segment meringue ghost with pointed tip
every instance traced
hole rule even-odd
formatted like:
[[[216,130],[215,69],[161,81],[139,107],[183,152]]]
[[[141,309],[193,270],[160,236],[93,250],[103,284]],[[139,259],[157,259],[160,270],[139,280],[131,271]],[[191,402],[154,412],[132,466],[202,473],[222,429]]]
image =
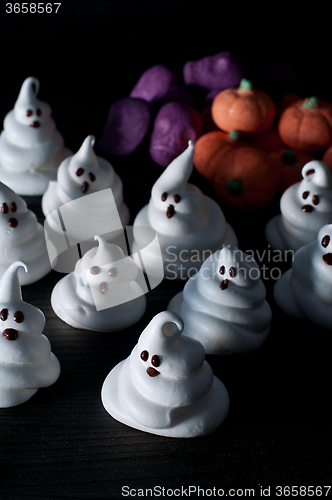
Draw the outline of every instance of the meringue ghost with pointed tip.
[[[303,180],[291,186],[283,193],[280,203],[281,214],[276,216],[270,220],[266,227],[266,237],[272,248],[283,251],[288,250],[296,251],[302,246],[308,244],[316,238],[318,232],[323,225],[332,221],[332,176],[327,166],[324,162],[316,160],[312,160],[305,165],[302,170]]]
[[[28,400],[39,388],[46,387],[52,384],[58,379],[60,372],[60,363],[51,350],[50,342],[42,333],[45,323],[45,317],[41,310],[23,301],[18,274],[19,269],[29,271],[24,261],[15,261],[8,268],[0,280],[0,323],[1,327],[0,340],[0,407],[9,407],[18,405]]]
[[[139,270],[131,257],[125,255],[122,249],[116,244],[108,243],[100,236],[95,235],[98,246],[91,249],[77,262],[74,272],[69,274],[60,280],[53,289],[51,297],[51,304],[54,311],[64,322],[76,328],[98,331],[112,332],[122,330],[136,323],[143,315],[146,309],[145,286],[144,276]]]
[[[260,277],[260,271],[259,267],[252,257],[233,246],[227,246],[209,257],[204,263],[197,275],[190,279],[186,284],[183,291],[176,295],[169,303],[168,309],[176,312],[181,315],[185,323],[184,334],[201,342],[207,354],[225,354],[250,352],[259,348],[266,338],[269,332],[271,319],[271,309],[266,300],[266,292],[265,287]]]
[[[57,130],[51,115],[51,108],[47,103],[40,101],[37,97],[40,85],[38,79],[34,77],[28,77],[23,83],[17,100],[13,109],[6,116],[4,120],[4,129],[0,136],[0,180],[4,182],[17,193],[23,195],[41,195],[46,191],[49,181],[56,178],[57,169],[62,160],[71,154],[70,150],[64,147],[64,142],[62,136]]]
[[[110,188],[112,189],[114,200],[110,200],[110,204],[106,204],[104,199],[101,207],[98,203],[94,196],[95,203],[90,197],[87,202],[87,207],[90,218],[95,217],[97,222],[101,219],[110,220],[114,217],[121,219],[122,225],[128,224],[129,220],[129,212],[128,208],[123,201],[122,182],[110,163],[106,160],[96,155],[93,148],[95,141],[95,137],[89,134],[83,142],[79,150],[73,155],[65,159],[60,165],[58,170],[57,181],[51,181],[46,192],[42,198],[42,208],[45,218],[64,205],[68,204],[74,200],[83,199],[83,197]],[[54,218],[53,229],[62,233],[62,228],[60,222]],[[113,213],[115,209],[117,213]]]
[[[189,140],[187,149],[168,166],[154,185],[152,189],[150,202],[137,215],[134,222],[134,226],[152,227],[157,233],[163,257],[165,276],[170,279],[187,279],[192,270],[197,270],[205,259],[208,252],[211,254],[224,245],[231,244],[237,245],[237,238],[232,228],[226,221],[222,211],[217,203],[203,194],[199,188],[188,182],[193,170],[194,142]],[[137,234],[135,237],[134,248],[143,248],[147,245],[143,237]],[[158,256],[152,254],[148,256],[152,264],[156,260],[156,267],[159,263]]]
[[[308,319],[312,322],[326,329],[332,329],[332,223],[322,227],[314,241],[302,247],[295,253],[295,257],[291,268],[283,274],[275,284],[273,292],[275,300],[281,309],[289,315],[301,319]]]
[[[109,373],[102,387],[102,401],[105,408],[115,419],[134,428],[154,434],[175,437],[191,437],[205,435],[214,431],[222,422],[228,413],[229,401],[227,390],[220,380],[213,375],[211,367],[205,360],[205,354],[202,345],[197,341],[181,334],[184,328],[183,320],[178,314],[168,311],[163,311],[155,316],[142,333],[129,357],[120,363]]]
[[[38,222],[35,214],[27,208],[27,204],[20,196],[16,194],[8,187],[0,182],[0,278],[12,262],[19,260],[24,259],[28,266],[28,271],[24,273],[21,269],[19,273],[22,285],[33,283],[39,280],[51,271],[51,266],[47,250],[43,226]]]

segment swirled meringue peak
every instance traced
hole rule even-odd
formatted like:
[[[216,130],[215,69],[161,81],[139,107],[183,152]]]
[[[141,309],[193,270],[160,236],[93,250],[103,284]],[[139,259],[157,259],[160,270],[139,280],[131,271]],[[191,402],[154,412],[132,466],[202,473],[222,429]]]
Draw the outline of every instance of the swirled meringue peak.
[[[16,192],[22,195],[41,195],[46,191],[49,181],[56,178],[57,169],[63,159],[70,155],[71,151],[64,147],[64,142],[62,136],[57,130],[51,115],[51,109],[48,104],[39,100],[37,96],[40,87],[39,80],[34,77],[28,77],[23,83],[17,100],[13,109],[6,116],[4,120],[4,129],[0,136],[0,180],[4,182]]]
[[[0,342],[0,407],[9,407],[18,405],[26,401],[37,392],[38,388],[43,388],[53,384],[58,379],[60,372],[60,363],[51,350],[50,342],[42,332],[45,324],[44,314],[38,308],[23,301],[21,293],[18,271],[23,270],[28,271],[25,263],[21,261],[15,261],[8,268],[2,277],[0,283],[0,323],[1,327]]]
[[[51,181],[42,199],[42,209],[45,217],[50,216],[48,220],[53,230],[62,233],[62,227],[56,211],[61,207],[70,212],[77,214],[78,209],[82,210],[85,203],[86,207],[85,213],[81,212],[81,224],[86,214],[97,229],[97,224],[102,220],[106,222],[120,217],[122,225],[126,225],[129,221],[129,210],[123,201],[122,184],[120,177],[116,174],[111,164],[106,160],[96,155],[93,148],[95,139],[92,135],[86,137],[78,151],[73,155],[65,159],[58,168],[57,182]],[[111,188],[113,196],[109,198],[110,203],[105,203],[105,197],[89,196]],[[77,219],[75,225],[80,224]]]
[[[220,380],[213,375],[211,367],[205,360],[204,348],[198,341],[182,335],[184,326],[182,318],[174,312],[164,311],[155,316],[142,333],[128,358],[118,364],[109,374],[104,382],[102,390],[102,401],[106,410],[117,420],[131,427],[157,435],[176,437],[194,437],[212,433],[222,422],[228,413],[229,401],[227,390]]]
[[[324,328],[332,329],[332,224],[322,226],[315,240],[307,245],[300,248],[295,254],[291,269],[284,273],[275,284],[274,289],[274,296],[275,300],[281,309],[289,315],[301,319],[308,319],[314,323]]]
[[[22,285],[33,283],[39,280],[51,271],[51,265],[48,255],[43,227],[37,220],[36,216],[32,211],[28,209],[25,201],[7,186],[0,182],[0,278],[12,262],[23,259],[28,264],[28,271],[19,270],[20,279]]]
[[[194,142],[189,140],[187,149],[170,163],[156,182],[152,189],[150,202],[137,215],[134,222],[134,226],[152,227],[157,233],[163,256],[164,269],[166,278],[184,280],[189,278],[192,273],[197,271],[205,259],[207,254],[211,254],[224,245],[231,244],[237,245],[237,238],[231,226],[226,222],[223,212],[216,202],[203,194],[199,188],[188,182],[193,170]],[[140,248],[146,246],[146,242],[135,236],[135,244]],[[152,264],[157,257],[151,253],[150,259]]]
[[[302,172],[303,180],[291,186],[283,193],[280,203],[281,214],[276,216],[270,220],[266,227],[266,237],[272,248],[283,251],[288,250],[296,251],[302,246],[308,244],[316,238],[318,232],[323,225],[331,222],[332,218],[332,176],[327,165],[323,161],[313,160],[304,165]]]
[[[265,287],[260,277],[260,269],[254,259],[237,248],[232,246],[227,246],[209,257],[204,263],[197,275],[191,278],[186,284],[183,291],[176,295],[169,303],[168,309],[179,313],[185,322],[184,335],[200,340],[207,354],[225,354],[250,352],[259,348],[269,333],[271,318],[271,308],[265,299],[266,295]]]
[[[108,243],[100,236],[95,235],[95,239],[99,245],[87,251],[82,258],[78,260],[74,272],[67,275],[58,282],[53,290],[51,297],[51,302],[54,312],[66,323],[76,328],[98,331],[112,332],[122,330],[136,323],[144,314],[146,307],[146,300],[145,295],[148,291],[143,272],[137,266],[132,257],[126,255],[121,247],[113,243]]]

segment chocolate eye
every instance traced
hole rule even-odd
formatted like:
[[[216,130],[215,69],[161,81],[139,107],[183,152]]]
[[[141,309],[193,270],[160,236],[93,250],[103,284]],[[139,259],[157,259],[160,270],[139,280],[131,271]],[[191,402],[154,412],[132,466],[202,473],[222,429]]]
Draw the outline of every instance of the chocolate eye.
[[[12,212],[16,212],[17,208],[17,206],[15,202],[13,202],[10,204],[10,208]]]
[[[174,201],[175,203],[179,203],[181,200],[181,199],[180,195],[176,194],[174,196]]]
[[[42,113],[40,108],[37,108],[36,112],[37,116],[41,116]]]
[[[79,177],[83,175],[84,171],[85,170],[81,167],[76,170],[76,175]]]
[[[0,313],[0,320],[2,321],[6,321],[8,317],[8,309],[4,308],[3,308]]]
[[[151,364],[155,367],[159,367],[160,365],[160,359],[158,355],[153,355],[151,359]]]
[[[118,273],[117,270],[117,268],[113,267],[114,268],[110,268],[108,272],[109,276],[112,277],[116,277]]]
[[[8,207],[7,203],[2,203],[1,208],[1,212],[4,214],[8,213],[9,210]]]
[[[140,355],[141,359],[145,362],[148,360],[149,356],[149,354],[147,350],[143,350]]]
[[[225,274],[225,272],[226,270],[224,265],[223,265],[219,268],[219,272],[221,275]]]
[[[313,195],[312,200],[313,205],[318,205],[319,203],[319,196],[317,195]]]
[[[325,248],[329,245],[330,241],[330,237],[329,235],[325,235],[322,239],[321,241],[321,245]]]
[[[26,113],[26,116],[29,117],[33,115],[33,111],[30,109],[28,109]]]
[[[94,266],[90,268],[90,273],[93,275],[98,275],[100,272],[100,267],[98,266]]]
[[[303,199],[307,199],[307,198],[309,195],[309,191],[305,191],[304,193],[303,191],[302,197]]]
[[[229,275],[232,279],[233,278],[236,276],[236,271],[234,267],[230,267],[229,271]]]
[[[166,201],[168,194],[169,193],[165,192],[161,195],[161,199],[163,202]]]
[[[91,171],[88,175],[91,182],[94,182],[96,179],[96,177]]]
[[[19,311],[16,311],[14,314],[14,321],[17,323],[21,323],[23,322],[25,317],[24,316],[23,312]]]

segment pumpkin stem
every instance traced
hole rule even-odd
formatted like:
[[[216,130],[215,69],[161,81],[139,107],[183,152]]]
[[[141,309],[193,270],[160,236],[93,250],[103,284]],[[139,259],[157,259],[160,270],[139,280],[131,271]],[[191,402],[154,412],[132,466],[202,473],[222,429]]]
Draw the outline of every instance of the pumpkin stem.
[[[297,157],[294,151],[289,149],[288,150],[284,150],[281,156],[281,161],[282,159],[283,163],[289,166],[295,165],[297,161]]]
[[[303,103],[303,107],[306,108],[317,108],[319,104],[319,97],[315,96],[311,96],[313,97],[307,98],[305,99]]]
[[[239,139],[241,135],[241,132],[236,130],[231,130],[233,131],[230,131],[227,138],[229,143],[234,144],[232,143],[236,143]]]
[[[243,185],[241,181],[237,179],[231,179],[233,180],[229,180],[226,185],[226,190],[231,194],[235,196],[239,196],[242,193],[243,189]]]
[[[245,79],[243,79],[240,81],[239,90],[246,91],[251,90],[253,89],[253,85],[251,80]]]

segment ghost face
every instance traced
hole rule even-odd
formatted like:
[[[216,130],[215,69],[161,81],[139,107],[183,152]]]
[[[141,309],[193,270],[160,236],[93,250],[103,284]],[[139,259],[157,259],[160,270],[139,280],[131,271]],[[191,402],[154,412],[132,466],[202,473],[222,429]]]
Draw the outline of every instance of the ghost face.
[[[329,249],[332,250],[332,245],[331,236],[328,234],[324,234],[326,235],[322,236],[320,243],[321,246],[325,251]],[[322,258],[325,264],[329,266],[332,266],[332,251],[330,251],[328,252],[323,254]]]
[[[25,317],[24,313],[20,310],[14,311],[16,312],[10,311],[10,313],[7,307],[3,307],[0,312],[0,318],[2,326],[2,335],[6,340],[13,341],[17,340],[19,335],[17,329],[12,327],[12,326],[6,328],[6,322],[12,315],[12,319],[14,322],[13,326],[19,325],[24,322]],[[12,325],[12,321],[8,322]]]
[[[75,172],[76,180],[77,182],[81,184],[81,190],[83,194],[87,193],[92,183],[93,184],[96,180],[96,176],[94,172],[89,171],[82,166],[83,167],[78,167]]]
[[[219,269],[219,274],[222,278],[221,282],[220,283],[220,289],[222,290],[226,290],[228,286],[229,280],[231,280],[237,276],[238,272],[238,266],[231,266],[228,268],[225,267],[225,265],[221,265]]]
[[[17,209],[17,205],[15,201],[13,201],[9,203],[4,202],[0,204],[0,217],[5,217],[9,228],[16,228],[18,225],[18,219],[13,216],[16,215]]]
[[[44,123],[50,119],[51,113],[51,109],[49,105],[36,99],[27,102],[21,103],[15,107],[15,115],[17,120],[21,123],[33,129],[38,129],[42,127]]]
[[[149,351],[145,350],[144,350],[140,353],[140,357],[143,362],[148,364],[149,365],[146,370],[147,375],[151,377],[155,377],[159,375],[160,373],[161,372],[156,369],[160,366],[161,362],[161,357],[157,354],[153,354],[151,357]]]

